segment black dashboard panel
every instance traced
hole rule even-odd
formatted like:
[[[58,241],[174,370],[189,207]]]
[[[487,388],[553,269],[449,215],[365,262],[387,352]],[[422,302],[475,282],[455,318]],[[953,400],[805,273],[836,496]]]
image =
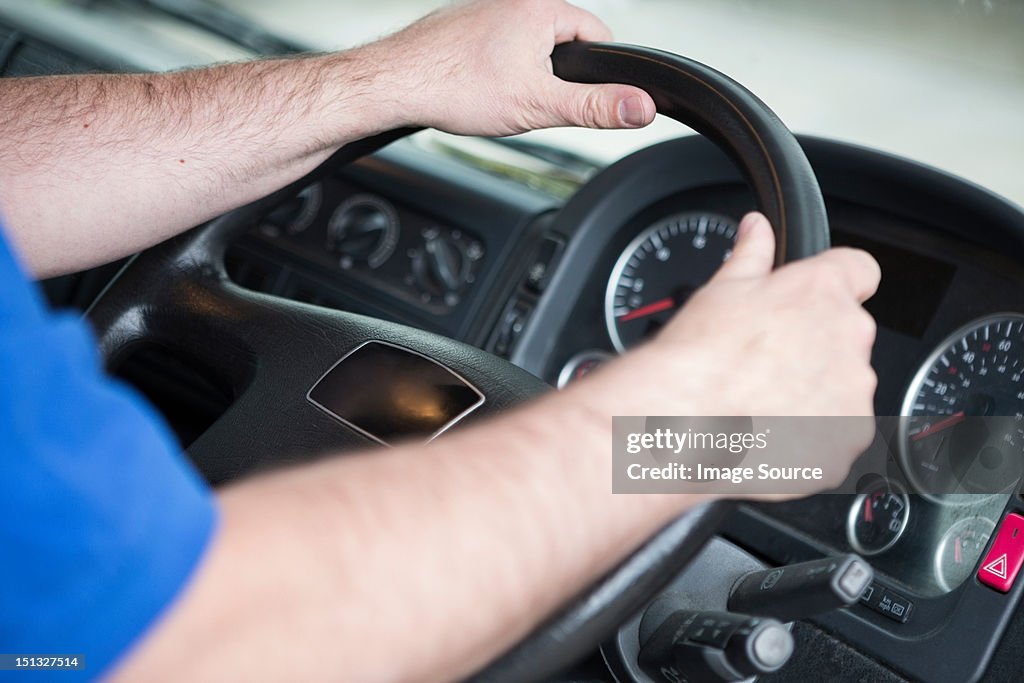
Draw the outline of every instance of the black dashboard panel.
[[[467,192],[439,200],[437,168],[409,169],[420,152],[398,146],[324,180],[323,207],[301,236],[257,225],[233,252],[241,281],[261,270],[265,290],[420,325],[491,349],[499,337],[513,360],[553,383],[566,360],[584,350],[613,351],[605,321],[604,299],[610,273],[623,248],[645,227],[662,216],[683,213],[716,214],[738,220],[754,203],[732,165],[705,141],[696,138],[672,141],[641,152],[605,172],[628,186],[617,205],[588,214],[571,203],[556,215],[553,200],[530,195],[533,210],[503,206],[472,180]],[[898,414],[910,377],[941,339],[968,321],[997,312],[1024,311],[1024,270],[1017,259],[1024,230],[1022,216],[994,197],[931,170],[827,141],[806,140],[809,156],[820,172],[835,244],[867,249],[883,264],[883,283],[868,307],[880,325],[872,361],[879,377],[875,411],[881,414]],[[999,520],[1005,497],[964,512],[946,509],[913,496],[907,530],[891,548],[870,557],[885,595],[900,600],[900,620],[861,605],[818,620],[818,625],[907,675],[934,679],[930,656],[964,635],[964,626],[1000,634],[1019,598],[1020,588],[1000,596],[969,578],[960,585],[941,586],[933,570],[940,539],[967,514]],[[781,505],[744,507],[725,531],[727,537],[769,563],[786,563],[851,550],[846,522],[854,497],[827,495]],[[345,268],[329,245],[330,216],[353,199],[370,196],[389,207],[404,230],[389,259],[393,268]],[[483,252],[474,277],[451,303],[424,295],[415,264],[431,234],[451,235],[453,230]],[[970,679],[983,667],[992,648],[987,640],[959,645],[958,674]],[[838,158],[862,171],[854,179]],[[593,183],[606,196],[599,176]],[[914,641],[912,656],[903,644]],[[624,167],[628,178],[614,177]]]
[[[883,265],[883,281],[876,298],[867,305],[880,325],[872,361],[879,377],[875,412],[884,415],[899,414],[903,397],[913,373],[942,339],[969,321],[999,312],[1024,312],[1024,272],[1019,261],[1024,227],[1021,212],[991,195],[939,173],[881,155],[819,140],[806,140],[808,154],[820,173],[835,244],[868,249]],[[602,203],[608,190],[591,196],[592,212],[571,204],[562,212],[578,225],[567,248],[567,262],[553,282],[561,301],[542,306],[516,357],[549,380],[558,375],[562,364],[583,349],[611,350],[602,304],[610,272],[625,245],[656,217],[679,213],[721,214],[736,220],[755,206],[738,175],[730,180],[715,149],[702,140],[673,141],[638,153],[639,165],[628,159],[605,173],[631,187],[632,212],[617,206],[609,211]],[[998,523],[1004,509],[1020,509],[1019,497],[989,499],[978,506],[950,509],[913,497],[909,528],[892,548],[870,558],[879,574],[879,594],[898,604],[899,619],[861,605],[818,619],[820,625],[907,675],[931,680],[972,679],[981,673],[993,648],[991,640],[970,637],[974,633],[1000,633],[1020,597],[1020,585],[1008,595],[997,594],[969,576],[961,585],[939,586],[934,571],[941,538],[963,520],[982,517]],[[846,526],[854,496],[827,495],[783,505],[745,506],[729,527],[726,536],[769,563],[782,564],[850,550]],[[666,177],[673,168],[672,155],[689,162],[673,180]],[[956,642],[958,656],[953,665],[939,662]],[[946,679],[938,673],[940,666],[948,666]]]
[[[229,273],[243,286],[291,298],[403,322],[486,347],[500,313],[523,275],[521,271],[536,247],[536,241],[558,201],[544,194],[509,184],[417,148],[413,141],[403,140],[320,181],[321,199],[308,227],[296,232],[284,229],[265,218],[228,252]],[[337,218],[355,203],[369,204],[390,220],[395,242],[378,264],[370,263],[356,240],[354,257],[338,236]]]

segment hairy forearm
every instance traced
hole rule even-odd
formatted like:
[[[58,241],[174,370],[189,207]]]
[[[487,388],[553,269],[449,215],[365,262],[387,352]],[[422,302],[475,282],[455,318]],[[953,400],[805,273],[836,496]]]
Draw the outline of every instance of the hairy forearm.
[[[365,49],[344,53],[223,65],[199,70],[159,74],[65,76],[0,80],[0,213],[29,267],[39,276],[77,270],[139,250],[272,191],[308,172],[340,145],[390,126],[387,79]]]
[[[40,276],[78,269],[126,255],[272,191],[300,177],[342,144],[390,129],[411,126],[434,127],[456,134],[502,136],[550,126],[637,127],[648,124],[656,114],[653,101],[644,91],[628,85],[570,84],[554,77],[549,57],[555,44],[572,40],[611,40],[610,32],[595,16],[560,0],[489,1],[457,3],[377,42],[339,54],[252,62],[168,74],[71,76],[0,80],[0,213],[32,270]]]
[[[578,391],[546,398],[484,427],[454,434],[429,447],[411,447],[336,460],[252,480],[222,492],[225,523],[208,558],[179,606],[120,673],[125,678],[151,678],[154,672],[174,672],[175,677],[268,679],[324,677],[363,681],[449,680],[466,675],[528,632],[562,602],[694,500],[679,496],[613,496],[610,491],[610,416]]]

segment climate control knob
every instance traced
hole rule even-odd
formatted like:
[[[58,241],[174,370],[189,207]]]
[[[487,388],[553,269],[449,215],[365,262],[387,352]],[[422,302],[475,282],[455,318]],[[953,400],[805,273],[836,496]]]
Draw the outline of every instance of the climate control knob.
[[[368,194],[360,194],[351,197],[338,206],[330,220],[327,233],[327,248],[338,256],[341,267],[346,269],[360,263],[375,269],[383,264],[392,254],[398,241],[400,227],[398,217],[393,207],[383,200]]]
[[[436,236],[426,240],[422,248],[414,258],[413,267],[415,277],[422,290],[435,295],[458,291],[466,283],[469,261],[462,245],[441,236]]]
[[[448,307],[457,305],[466,286],[473,282],[475,272],[484,253],[480,243],[457,230],[447,230],[435,227],[422,231],[423,243],[408,253],[411,258],[411,270],[406,281],[417,290],[422,301],[428,303],[440,300]]]

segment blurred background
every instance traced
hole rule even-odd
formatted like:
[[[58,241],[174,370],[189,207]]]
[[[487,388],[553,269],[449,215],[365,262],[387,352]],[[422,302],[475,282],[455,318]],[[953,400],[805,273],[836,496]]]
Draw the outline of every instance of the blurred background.
[[[968,178],[1024,205],[1024,0],[604,0],[580,0],[576,3],[596,13],[614,30],[617,40],[665,49],[697,59],[730,74],[766,101],[793,130],[867,145],[922,161]],[[434,0],[376,0],[371,3],[340,0],[220,0],[224,4],[283,35],[326,49],[350,47],[390,32],[445,3]],[[675,122],[660,120],[647,130],[615,132],[560,130],[533,133],[529,136],[607,163],[656,140],[679,135],[684,130]]]

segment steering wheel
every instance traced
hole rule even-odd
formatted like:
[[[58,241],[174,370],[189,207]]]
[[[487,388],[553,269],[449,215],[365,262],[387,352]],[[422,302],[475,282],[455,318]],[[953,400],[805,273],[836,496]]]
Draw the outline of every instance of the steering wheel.
[[[109,369],[115,367],[137,347],[151,345],[169,348],[225,378],[234,399],[230,407],[188,450],[188,455],[211,484],[220,483],[256,469],[373,444],[366,434],[345,425],[306,399],[312,388],[343,357],[368,342],[377,341],[412,352],[454,372],[482,395],[482,404],[469,416],[472,421],[536,396],[549,388],[542,381],[508,362],[466,344],[400,324],[291,301],[243,289],[229,281],[224,264],[225,248],[274,206],[294,195],[316,178],[413,131],[406,128],[345,146],[311,174],[271,195],[145,251],[130,260],[87,312]],[[556,76],[583,83],[619,82],[641,87],[652,95],[659,112],[694,128],[724,149],[744,172],[759,206],[777,230],[777,262],[808,256],[829,247],[829,232],[823,200],[811,167],[794,137],[774,114],[749,91],[717,71],[686,58],[647,48],[606,43],[571,43],[557,47],[551,56]],[[732,509],[728,502],[715,502],[693,510],[661,530],[628,558],[580,594],[525,639],[474,677],[479,681],[516,681],[546,678],[587,655],[656,594],[695,555]]]

